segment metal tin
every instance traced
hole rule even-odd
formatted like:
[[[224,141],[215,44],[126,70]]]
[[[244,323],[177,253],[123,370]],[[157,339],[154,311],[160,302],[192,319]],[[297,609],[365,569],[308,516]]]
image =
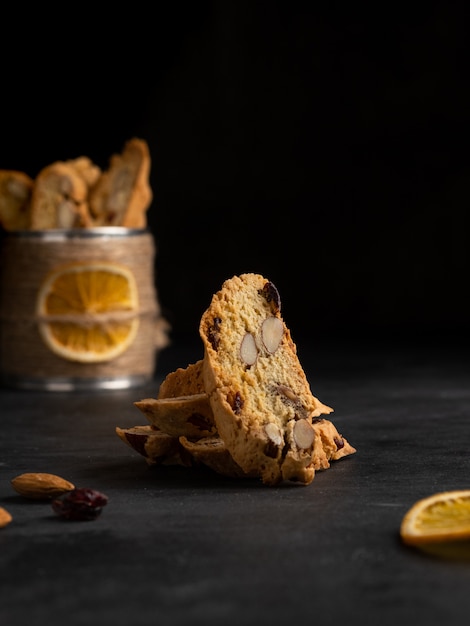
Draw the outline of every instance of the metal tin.
[[[152,235],[147,229],[130,229],[119,227],[99,227],[88,229],[33,231],[21,231],[4,234],[0,243],[0,373],[2,384],[16,388],[58,391],[124,389],[143,385],[153,377],[158,351],[167,344],[166,323],[162,318],[155,285],[155,243]],[[38,314],[38,294],[50,275],[71,264],[114,264],[124,268],[135,286],[138,305],[135,312],[137,329],[129,346],[120,355],[98,362],[79,362],[54,352],[45,340],[42,330],[48,322]],[[95,323],[93,318],[86,323]]]

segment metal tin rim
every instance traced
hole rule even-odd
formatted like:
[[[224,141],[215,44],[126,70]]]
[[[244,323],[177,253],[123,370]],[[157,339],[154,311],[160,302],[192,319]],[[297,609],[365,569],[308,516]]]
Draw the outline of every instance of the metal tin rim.
[[[114,238],[145,235],[150,233],[149,228],[138,229],[115,226],[116,227],[95,227],[91,228],[34,230],[9,231],[5,236],[18,238],[31,239],[39,239],[49,241],[63,241],[71,239],[79,239],[100,238],[107,237]]]

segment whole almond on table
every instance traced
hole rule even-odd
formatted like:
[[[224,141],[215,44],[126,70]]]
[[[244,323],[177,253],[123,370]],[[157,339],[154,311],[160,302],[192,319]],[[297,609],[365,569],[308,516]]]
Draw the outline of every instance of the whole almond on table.
[[[50,499],[58,496],[75,488],[74,484],[56,475],[48,473],[24,473],[12,479],[11,483],[16,492],[25,497],[33,499]]]
[[[2,528],[6,526],[12,521],[12,517],[10,513],[5,509],[1,507],[0,508],[0,528]]]

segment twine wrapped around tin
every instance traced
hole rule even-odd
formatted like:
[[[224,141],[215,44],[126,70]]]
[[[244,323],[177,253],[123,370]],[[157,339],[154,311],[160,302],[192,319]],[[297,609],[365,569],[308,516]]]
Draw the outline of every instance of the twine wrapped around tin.
[[[2,381],[8,385],[19,387],[56,390],[91,389],[119,389],[141,385],[152,378],[156,366],[157,352],[167,344],[167,322],[162,318],[155,285],[155,244],[152,234],[145,229],[130,229],[119,227],[104,227],[82,230],[23,231],[8,234],[1,240],[0,321],[0,370]],[[113,358],[99,362],[78,362],[58,355],[47,345],[41,332],[41,325],[44,321],[37,308],[39,290],[51,273],[72,263],[88,264],[117,264],[127,270],[134,279],[138,304],[135,311],[112,312],[107,315],[113,319],[138,319],[137,329],[130,343],[122,353]],[[90,324],[97,320],[103,323],[103,313],[89,314],[79,319],[81,324]],[[50,315],[48,321],[54,321]]]

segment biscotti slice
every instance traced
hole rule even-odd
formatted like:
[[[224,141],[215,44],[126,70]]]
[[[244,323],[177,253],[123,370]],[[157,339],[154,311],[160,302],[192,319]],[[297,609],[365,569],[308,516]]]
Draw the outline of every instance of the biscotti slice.
[[[192,441],[182,435],[179,440],[181,445],[186,450],[196,463],[201,463],[220,475],[233,478],[245,478],[249,477],[233,459],[227,449],[224,442],[220,437],[216,436],[207,437]]]
[[[259,274],[248,273],[228,279],[213,297],[210,305],[201,318],[199,332],[204,345],[203,373],[205,389],[209,396],[218,433],[235,461],[245,472],[258,474],[266,485],[275,485],[284,480],[308,485],[313,479],[315,473],[314,452],[317,434],[311,423],[314,418],[331,413],[333,409],[323,404],[313,395],[297,354],[297,349],[280,312],[280,296],[274,284]]]
[[[23,172],[14,170],[0,170],[0,225],[7,231],[27,230],[30,226],[30,201],[33,185],[33,179]]]
[[[330,461],[335,461],[355,453],[356,449],[340,434],[333,423],[329,420],[325,418],[317,418],[313,418],[313,427],[316,433],[316,442],[320,443],[322,447],[315,448],[314,461],[315,469],[327,469],[330,465]]]
[[[180,465],[187,466],[192,464],[192,458],[179,443],[179,439],[161,431],[149,425],[140,425],[127,428],[115,427],[116,433],[121,440],[144,457],[149,465]]]
[[[157,399],[149,398],[134,402],[135,406],[143,413],[152,425],[172,436],[186,436],[190,438],[200,438],[214,435],[216,431],[213,415],[208,396],[205,392],[191,395]]]
[[[93,162],[88,156],[81,156],[76,158],[65,161],[66,165],[71,165],[79,175],[83,178],[89,189],[94,186],[101,175],[102,172],[100,167]]]
[[[112,155],[108,169],[102,173],[97,182],[90,192],[90,209],[96,226],[120,226],[130,228],[145,228],[147,223],[146,212],[151,203],[153,196],[149,181],[151,161],[148,145],[144,140],[137,138],[132,138],[125,144],[122,153]]]
[[[158,399],[196,394],[205,393],[203,377],[203,359],[189,365],[185,368],[181,368],[169,373],[160,385],[157,397]]]
[[[88,207],[88,186],[86,181],[73,164],[61,161],[57,161],[41,170],[34,181],[31,202],[31,229],[36,230],[41,230],[62,228],[64,229],[90,227],[92,223]]]

